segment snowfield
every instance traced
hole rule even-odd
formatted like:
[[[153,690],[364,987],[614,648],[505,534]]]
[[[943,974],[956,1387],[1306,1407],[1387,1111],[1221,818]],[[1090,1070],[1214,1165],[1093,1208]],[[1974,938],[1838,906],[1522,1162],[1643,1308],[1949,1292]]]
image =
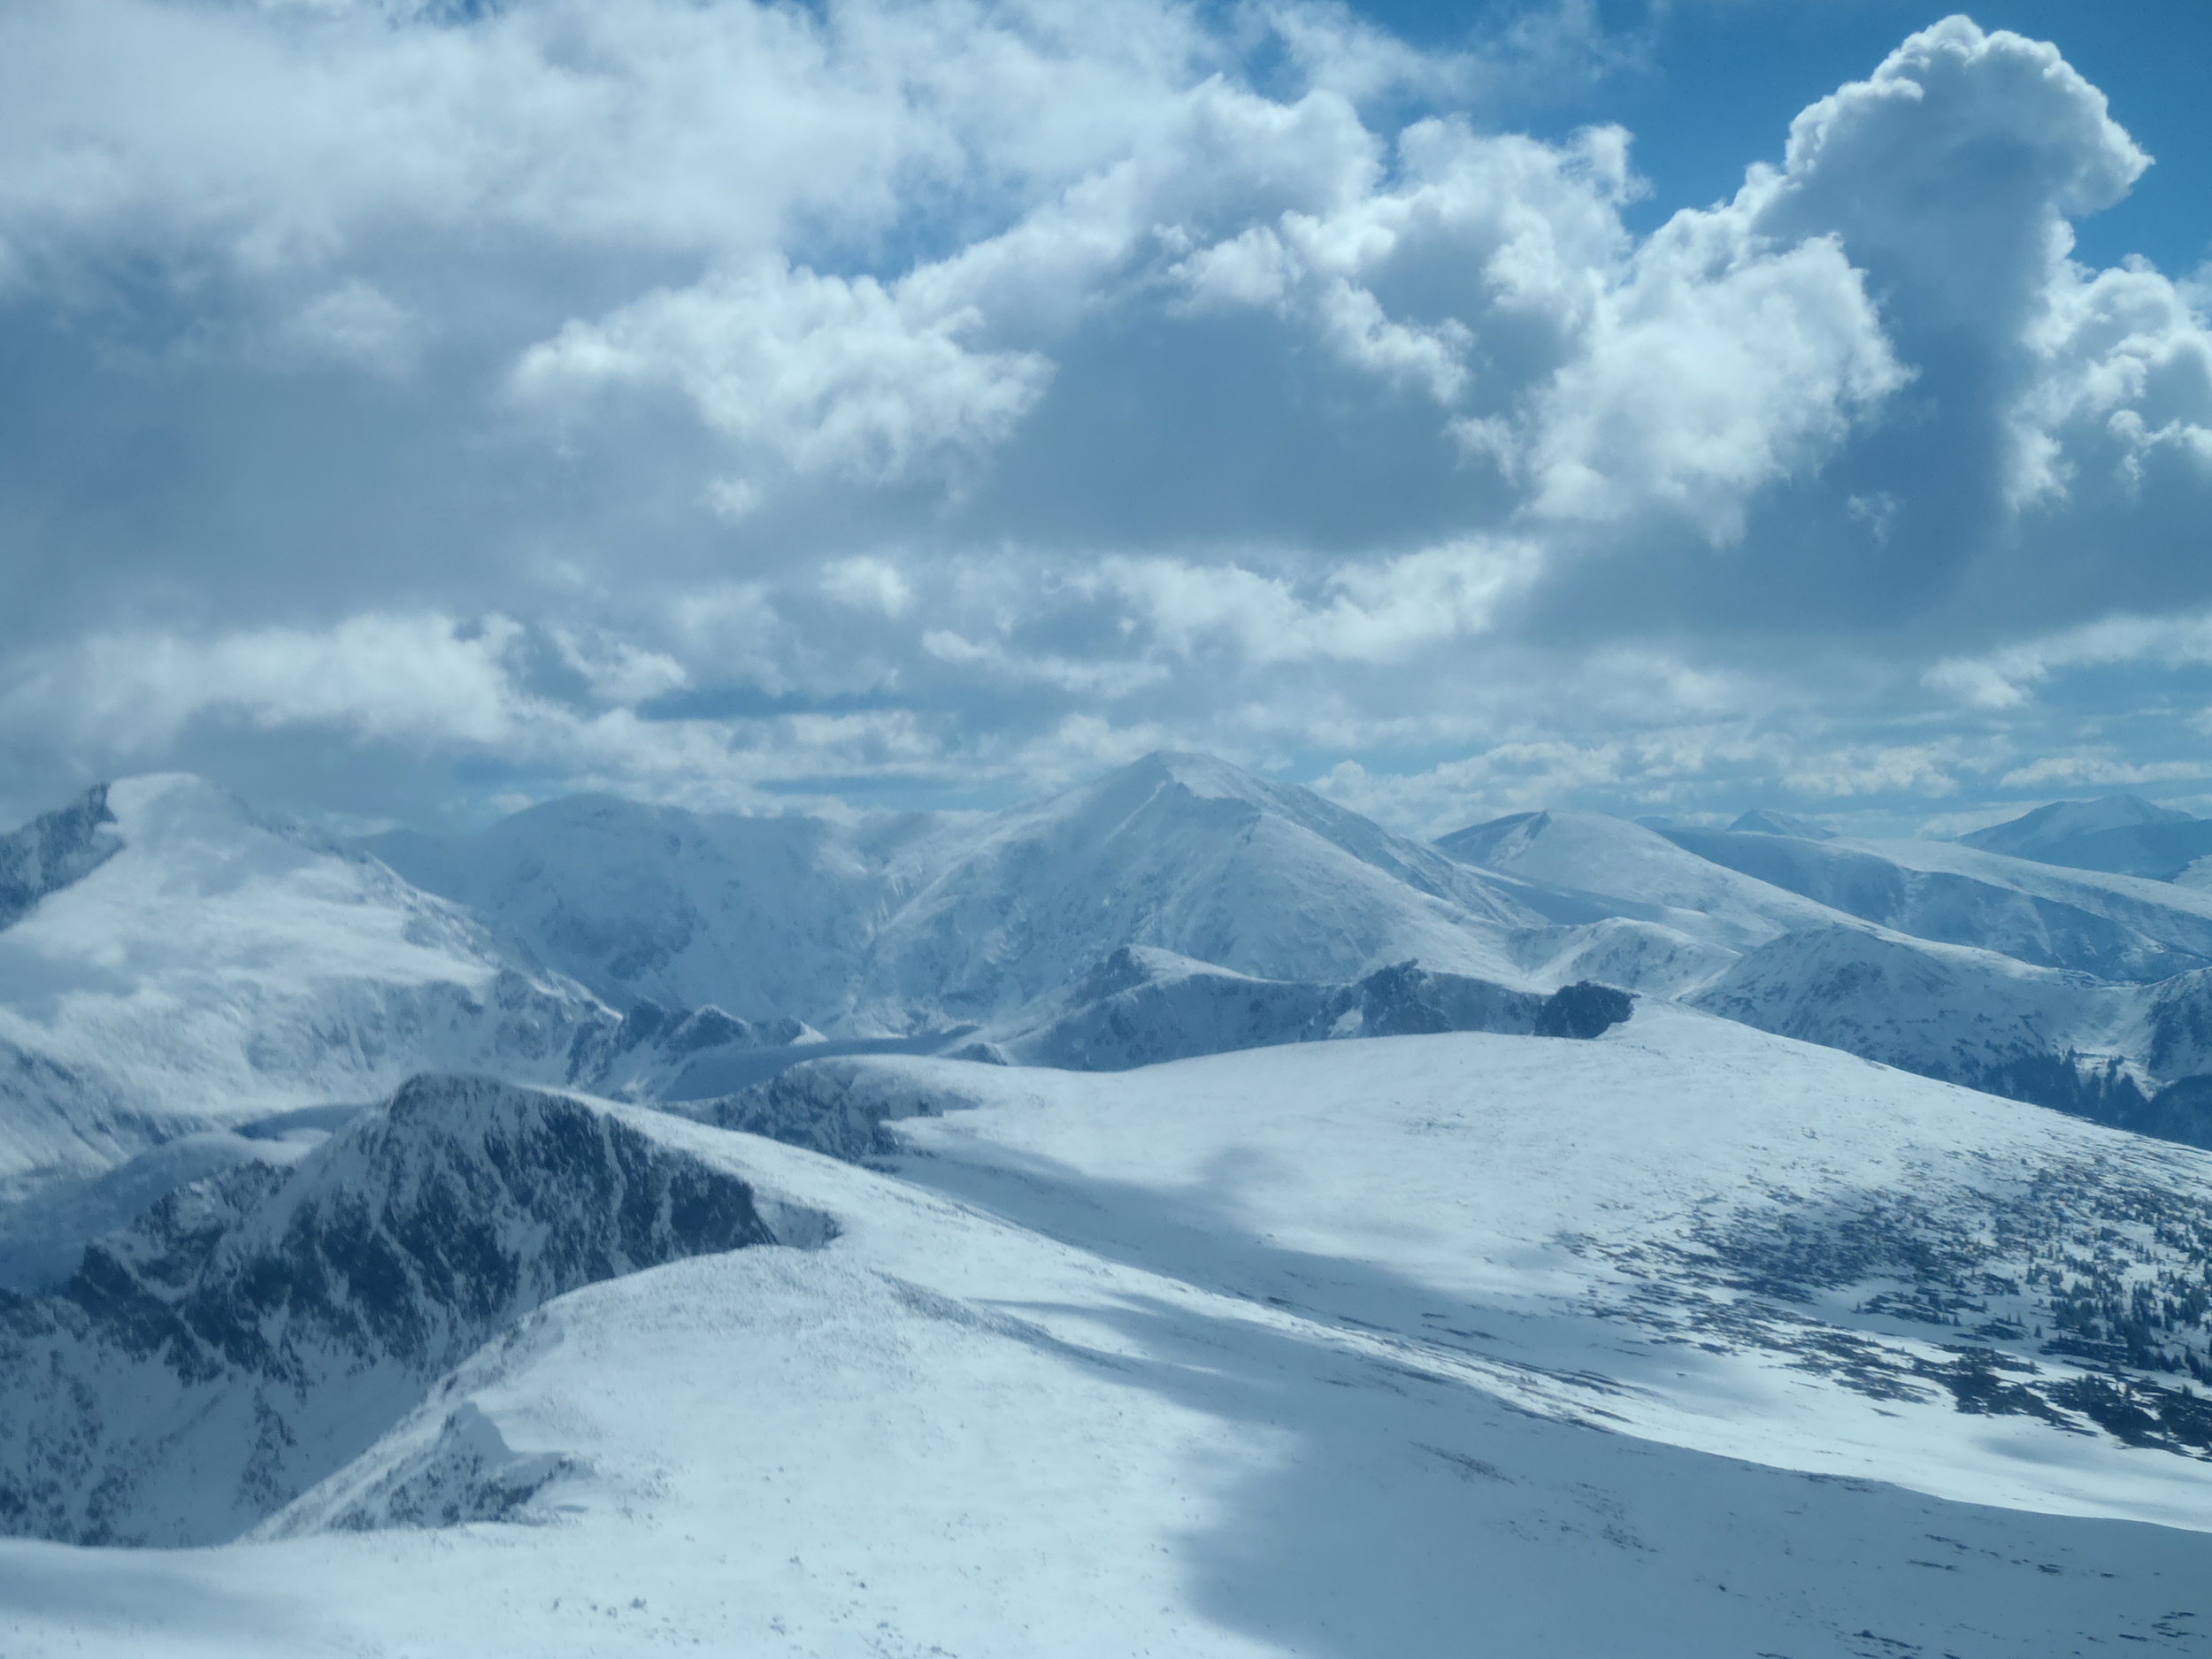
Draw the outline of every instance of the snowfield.
[[[369,1451],[224,1548],[150,1554],[17,1541],[0,1548],[0,1643],[9,1653],[615,1654],[685,1647],[760,1655],[2014,1655],[2197,1650],[2212,1609],[2212,1488],[2200,1448],[2154,1420],[2184,1372],[2121,1368],[2154,1431],[2126,1440],[2061,1402],[2026,1407],[2108,1367],[2029,1356],[2032,1337],[1978,1339],[2001,1363],[1993,1393],[1954,1368],[1962,1328],[1896,1301],[1899,1262],[1798,1245],[1797,1283],[1762,1282],[1761,1226],[1786,1213],[1850,1235],[1853,1216],[1910,1210],[1935,1235],[1981,1243],[1992,1277],[2131,1240],[2115,1272],[2150,1281],[2181,1234],[2212,1213],[2212,1160],[1691,1014],[1648,1010],[1594,1041],[1486,1034],[1400,1037],[1213,1056],[1118,1074],[1072,1074],[909,1058],[825,1062],[884,1106],[880,1171],[631,1108],[592,1108],[758,1195],[762,1215],[826,1217],[835,1234],[671,1263],[557,1296],[449,1373]],[[424,1519],[525,1490],[509,1520],[424,1528]],[[1949,1311],[1966,1321],[2064,1298],[2039,1282],[2012,1303]]]

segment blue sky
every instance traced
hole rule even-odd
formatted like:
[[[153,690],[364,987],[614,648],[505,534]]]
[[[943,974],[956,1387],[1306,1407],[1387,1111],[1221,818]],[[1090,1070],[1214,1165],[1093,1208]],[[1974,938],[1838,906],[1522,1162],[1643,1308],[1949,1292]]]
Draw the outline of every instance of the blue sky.
[[[465,819],[581,787],[740,810],[999,803],[1170,746],[1222,753],[1420,832],[1546,803],[1706,819],[1763,803],[1866,831],[1968,828],[2049,799],[2126,788],[2211,812],[2212,166],[2194,67],[2212,59],[2212,12],[2197,4],[1993,6],[1968,18],[1871,0],[1475,6],[878,0],[800,8],[670,0],[87,0],[0,14],[0,809],[19,817],[100,776],[182,766],[331,823]]]
[[[1901,0],[1810,0],[1791,6],[1746,0],[1677,0],[1670,5],[1613,0],[1586,13],[1621,45],[1617,60],[1597,74],[1562,76],[1531,86],[1501,118],[1554,134],[1579,121],[1617,120],[1636,133],[1639,168],[1653,181],[1655,203],[1699,204],[1734,191],[1750,158],[1778,160],[1790,119],[1845,81],[1862,77],[1906,36],[1944,15],[1942,8]],[[1981,26],[2058,42],[2069,62],[2114,101],[2116,116],[2152,155],[2179,163],[2212,152],[2203,113],[2201,65],[2212,43],[2212,15],[2193,0],[2149,0],[2117,8],[2067,0],[2001,2],[1963,9]],[[2129,199],[2085,227],[2084,250],[2106,264],[2130,251],[2185,267],[2212,253],[2212,184],[2195,165],[2147,176]],[[1495,36],[1543,7],[1435,4],[1427,0],[1372,0],[1356,10],[1410,42],[1433,50]]]

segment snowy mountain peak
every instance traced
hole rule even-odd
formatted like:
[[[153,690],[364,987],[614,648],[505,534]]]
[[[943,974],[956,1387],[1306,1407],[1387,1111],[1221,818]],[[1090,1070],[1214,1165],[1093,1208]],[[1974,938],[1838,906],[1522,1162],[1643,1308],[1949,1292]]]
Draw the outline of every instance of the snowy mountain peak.
[[[1194,803],[1232,803],[1287,820],[1341,844],[1361,843],[1378,846],[1395,839],[1372,823],[1302,787],[1274,782],[1210,756],[1160,750],[1042,803],[1044,813],[1102,832],[1118,828],[1125,818],[1166,796]]]
[[[1731,833],[1754,833],[1815,841],[1835,840],[1834,833],[1811,821],[1763,809],[1755,809],[1742,814],[1729,826]]]
[[[557,1080],[579,1033],[612,1023],[612,1014],[578,987],[536,971],[526,955],[503,953],[485,929],[458,908],[415,889],[377,861],[333,847],[308,830],[261,815],[203,778],[166,774],[122,780],[8,839],[14,891],[35,897],[0,933],[0,1183],[29,1187],[90,1176],[173,1135],[311,1107],[370,1100],[424,1068],[495,1068],[518,1079]]]
[[[229,833],[242,827],[269,828],[269,822],[233,794],[199,774],[182,772],[139,774],[119,779],[106,787],[106,803],[127,838],[157,833]]]
[[[900,867],[913,884],[879,928],[863,1007],[933,1010],[950,1019],[992,1019],[1062,987],[1125,944],[1161,949],[1243,973],[1295,979],[1348,979],[1409,956],[1446,969],[1517,979],[1504,944],[1503,931],[1541,922],[1501,884],[1296,786],[1271,783],[1220,762],[1165,755],[1148,757],[1093,782],[947,833],[914,851]]]
[[[1217,757],[1194,752],[1162,750],[1151,752],[1126,766],[1116,776],[1176,783],[1202,798],[1248,798],[1274,788],[1259,777]]]
[[[1514,854],[1530,845],[1549,827],[1553,817],[1548,810],[1511,814],[1471,826],[1437,839],[1436,845],[1454,857],[1473,864],[1494,865],[1509,860]]]

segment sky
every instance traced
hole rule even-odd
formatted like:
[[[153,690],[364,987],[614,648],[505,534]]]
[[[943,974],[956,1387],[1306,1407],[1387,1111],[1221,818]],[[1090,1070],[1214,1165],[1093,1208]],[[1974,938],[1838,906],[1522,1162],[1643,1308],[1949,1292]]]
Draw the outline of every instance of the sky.
[[[81,0],[0,8],[0,816],[17,820],[110,776],[183,768],[332,826],[460,824],[586,788],[740,812],[990,806],[1068,784],[1161,747],[1211,751],[1422,834],[1544,805],[1710,821],[1766,805],[1862,833],[1956,833],[2053,800],[2126,790],[2212,814],[2212,142],[2201,110],[2212,10],[2193,0],[1995,5],[1967,16],[1873,0],[1546,0],[1509,4],[1134,0]]]

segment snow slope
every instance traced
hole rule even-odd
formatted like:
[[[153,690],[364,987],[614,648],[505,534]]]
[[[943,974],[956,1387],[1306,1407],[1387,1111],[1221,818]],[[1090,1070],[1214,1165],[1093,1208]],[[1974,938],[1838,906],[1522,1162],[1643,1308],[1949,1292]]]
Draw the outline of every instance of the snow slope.
[[[1786,932],[1862,922],[1931,941],[1995,951],[2038,965],[2075,969],[2113,979],[2153,979],[2212,964],[2212,903],[2203,893],[2126,877],[2077,872],[1949,843],[1821,840],[1756,830],[1655,829],[1594,813],[1543,812],[1499,819],[1443,837],[1437,845],[1457,858],[1593,902],[1615,916],[1657,926],[1722,950],[1752,949]]]
[[[12,1655],[615,1655],[690,1647],[752,1655],[1306,1655],[1308,1659],[1684,1659],[2198,1651],[2212,1607],[2212,1495],[2176,1374],[2116,1360],[2131,1393],[2095,1381],[2105,1359],[2047,1350],[2024,1319],[2099,1342],[2104,1301],[2138,1283],[2177,1303],[2212,1199],[2212,1161],[1707,1018],[1658,1009],[1587,1044],[1484,1034],[1407,1037],[1215,1056],[1121,1074],[1069,1074],[917,1060],[831,1063],[925,1112],[892,1124],[907,1149],[893,1176],[672,1119],[639,1132],[772,1202],[834,1217],[841,1233],[815,1249],[756,1248],[679,1262],[560,1295],[453,1371],[399,1427],[237,1545],[157,1554],[0,1545],[0,1645]],[[421,1530],[452,1494],[513,1491],[513,1471],[545,1478],[498,1523]],[[2202,1311],[2146,1326],[2162,1358],[2203,1352]]]
[[[66,1173],[91,1175],[166,1137],[331,1102],[366,1102],[424,1068],[493,1068],[514,1078],[561,1080],[577,1033],[611,1023],[612,1016],[577,985],[517,964],[461,910],[411,888],[377,862],[341,852],[188,776],[127,779],[88,798],[75,812],[105,818],[95,826],[94,857],[78,856],[0,934],[0,1190],[21,1190]]]
[[[1839,918],[1831,908],[1687,851],[1657,831],[1595,812],[1545,811],[1501,818],[1441,837],[1436,845],[1453,857],[1487,871],[1500,872],[1594,903],[1600,914],[1648,923],[1727,952],[1753,948],[1794,928],[1832,926]]]

